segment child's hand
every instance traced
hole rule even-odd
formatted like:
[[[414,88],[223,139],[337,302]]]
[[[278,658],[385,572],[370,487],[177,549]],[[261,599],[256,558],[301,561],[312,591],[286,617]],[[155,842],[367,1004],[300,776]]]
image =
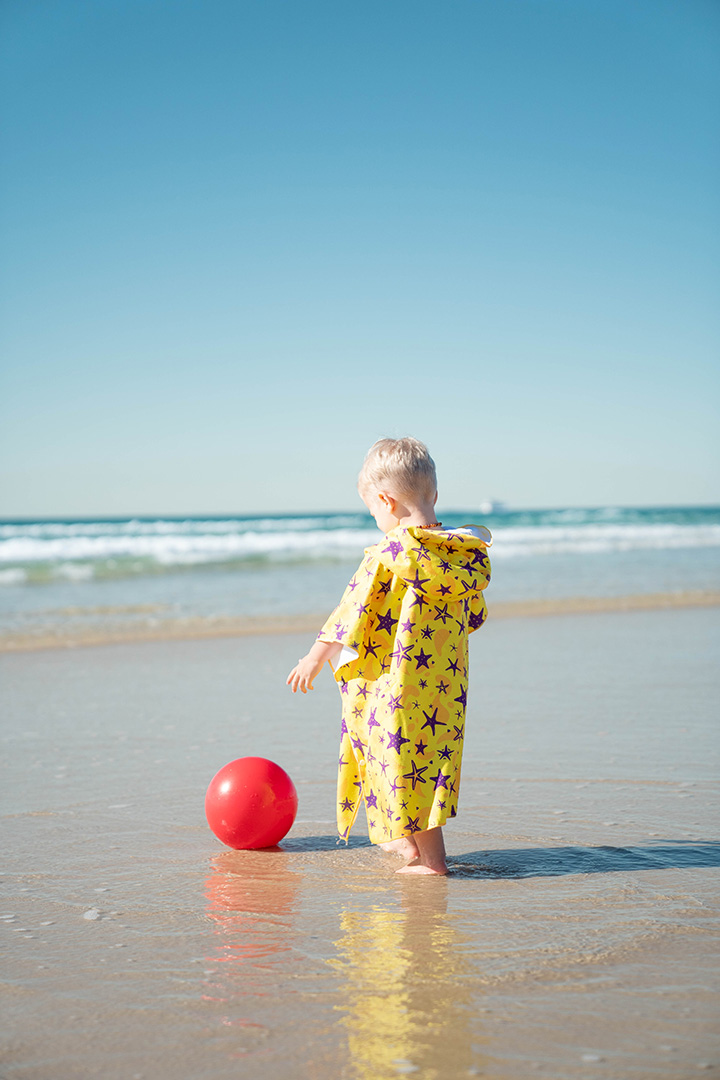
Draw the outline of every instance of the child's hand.
[[[306,656],[300,659],[287,678],[286,684],[290,686],[294,694],[299,687],[302,693],[306,693],[308,689],[313,690],[312,684],[315,677],[321,670],[325,662],[331,659],[341,651],[342,643],[317,640]]]
[[[299,660],[297,664],[290,673],[286,681],[287,685],[291,686],[292,692],[296,693],[299,688],[303,694],[313,689],[313,680],[322,668],[324,662],[319,662],[308,655]]]

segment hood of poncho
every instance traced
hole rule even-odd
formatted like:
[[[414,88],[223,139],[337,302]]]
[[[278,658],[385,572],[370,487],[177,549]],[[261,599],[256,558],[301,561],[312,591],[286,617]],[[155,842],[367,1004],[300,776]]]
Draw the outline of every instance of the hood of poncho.
[[[430,529],[417,527],[392,529],[371,551],[380,563],[416,591],[433,598],[452,600],[465,598],[483,589],[490,581],[490,565],[486,550],[493,541],[490,532],[484,526],[469,525],[455,530]]]

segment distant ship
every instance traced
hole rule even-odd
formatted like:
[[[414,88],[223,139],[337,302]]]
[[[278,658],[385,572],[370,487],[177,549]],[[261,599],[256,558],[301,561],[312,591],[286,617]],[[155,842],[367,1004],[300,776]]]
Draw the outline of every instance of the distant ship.
[[[486,515],[493,514],[502,514],[508,512],[507,504],[499,500],[485,500],[480,503],[478,507],[479,512]]]

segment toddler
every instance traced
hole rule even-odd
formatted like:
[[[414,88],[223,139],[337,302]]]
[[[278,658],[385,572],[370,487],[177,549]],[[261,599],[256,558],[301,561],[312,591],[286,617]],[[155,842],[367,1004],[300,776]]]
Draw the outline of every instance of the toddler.
[[[489,530],[475,525],[447,531],[435,518],[437,488],[435,467],[426,447],[415,438],[381,439],[370,448],[358,479],[359,494],[386,538],[368,549],[339,604],[325,624],[312,648],[291,671],[286,683],[305,694],[326,661],[330,661],[340,687],[343,714],[338,781],[338,830],[346,842],[362,799],[365,804],[370,841],[405,859],[398,873],[447,874],[442,826],[457,810],[468,683],[468,635],[484,623],[486,607],[482,591],[491,578],[487,549],[491,542]]]

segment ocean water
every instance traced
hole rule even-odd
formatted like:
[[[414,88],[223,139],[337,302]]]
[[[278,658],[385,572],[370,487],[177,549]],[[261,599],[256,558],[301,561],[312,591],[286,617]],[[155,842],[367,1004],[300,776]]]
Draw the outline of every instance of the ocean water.
[[[372,518],[363,513],[328,514],[31,521],[0,521],[0,632],[23,632],[80,620],[86,625],[103,620],[151,623],[153,619],[319,613],[332,609],[366,546],[380,539]],[[720,588],[720,507],[640,508],[604,508],[442,513],[446,528],[473,522],[485,524],[493,531],[493,580],[488,598],[497,601],[567,597],[589,597],[715,589]]]

